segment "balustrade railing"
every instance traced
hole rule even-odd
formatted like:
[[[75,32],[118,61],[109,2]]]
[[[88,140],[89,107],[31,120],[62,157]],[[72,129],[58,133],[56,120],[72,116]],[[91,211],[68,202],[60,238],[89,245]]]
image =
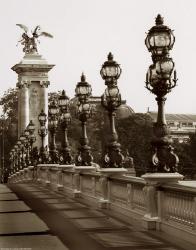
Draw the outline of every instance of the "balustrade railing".
[[[144,179],[126,175],[122,176],[114,175],[103,177],[102,173],[95,171],[97,170],[84,172],[76,171],[74,165],[66,166],[61,166],[57,164],[48,164],[43,165],[39,165],[36,167],[29,167],[24,170],[14,174],[9,178],[9,182],[38,181],[45,185],[53,189],[61,188],[61,190],[69,195],[74,194],[80,195],[80,197],[99,204],[104,199],[108,201],[108,206],[106,207],[140,220],[148,218],[147,203],[148,196],[146,196],[146,184]],[[196,237],[196,188],[185,186],[181,182],[174,184],[161,184],[156,187],[155,203],[154,205],[157,209],[157,217],[154,217],[156,226],[154,229],[165,231],[183,237],[187,240],[194,242]]]

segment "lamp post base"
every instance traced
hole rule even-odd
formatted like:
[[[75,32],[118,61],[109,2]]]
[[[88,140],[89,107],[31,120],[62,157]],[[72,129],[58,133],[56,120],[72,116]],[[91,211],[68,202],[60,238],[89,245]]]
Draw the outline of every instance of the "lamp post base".
[[[158,215],[157,198],[157,189],[161,184],[172,183],[177,183],[178,181],[183,179],[183,175],[180,174],[176,172],[177,173],[147,173],[141,176],[146,182],[146,184],[143,190],[145,199],[145,202],[147,206],[147,210],[146,213],[143,218],[143,225],[146,229],[151,230],[155,230],[159,219]]]

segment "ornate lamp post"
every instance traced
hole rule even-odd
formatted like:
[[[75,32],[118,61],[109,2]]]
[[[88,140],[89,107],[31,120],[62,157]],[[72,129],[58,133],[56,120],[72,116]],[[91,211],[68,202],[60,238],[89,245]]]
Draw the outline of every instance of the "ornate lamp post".
[[[51,134],[51,142],[49,148],[50,159],[51,163],[58,163],[59,161],[58,151],[57,150],[55,138],[56,138],[56,134],[58,123],[58,117],[59,109],[55,101],[54,100],[50,103],[49,108],[49,130]]]
[[[158,111],[157,120],[154,124],[154,137],[152,141],[152,144],[154,151],[152,158],[151,165],[147,170],[147,172],[177,172],[178,158],[173,152],[173,147],[171,146],[172,140],[169,136],[169,132],[167,127],[164,110],[164,106],[166,99],[166,94],[170,92],[176,85],[177,80],[176,76],[176,72],[174,69],[174,63],[171,57],[169,57],[169,50],[171,50],[175,41],[175,38],[171,29],[163,24],[163,19],[159,14],[156,19],[156,25],[151,28],[148,33],[146,38],[145,43],[149,51],[152,55],[153,64],[150,66],[146,76],[146,88],[151,92],[156,95],[156,99],[158,106]]]
[[[15,153],[15,171],[16,173],[19,169],[18,160],[18,147],[17,143],[14,147]]]
[[[38,117],[38,119],[40,123],[40,130],[39,128],[38,133],[41,138],[42,144],[40,150],[40,156],[39,160],[42,164],[47,162],[45,150],[44,145],[44,137],[47,135],[48,131],[46,128],[47,115],[45,114],[43,110],[42,110]]]
[[[71,121],[71,116],[69,108],[70,107],[69,100],[69,99],[64,90],[63,89],[62,94],[59,98],[59,105],[61,114],[60,115],[60,120],[62,129],[64,133],[64,136],[62,144],[62,154],[60,157],[60,162],[67,165],[72,163],[73,157],[72,159],[71,150],[69,145],[68,136],[68,126],[70,125]]]
[[[28,129],[28,125],[24,132],[25,138],[24,142],[26,157],[25,156],[25,161],[27,168],[30,164],[30,148],[29,137],[30,133]]]
[[[11,173],[12,175],[15,168],[15,165],[14,152],[16,150],[12,149],[10,152],[10,159],[11,165],[10,163],[11,168],[9,174],[10,175]]]
[[[124,157],[121,152],[121,146],[119,142],[118,141],[118,137],[115,126],[115,112],[117,108],[121,105],[121,96],[119,90],[117,86],[117,81],[120,76],[122,70],[121,69],[119,64],[113,60],[113,55],[109,52],[108,59],[102,66],[100,73],[107,87],[104,93],[101,98],[101,102],[103,107],[108,111],[109,121],[110,121],[111,137],[110,141],[108,144],[108,151],[104,158],[104,167],[115,168],[119,168],[123,167],[123,163]]]
[[[33,148],[33,144],[36,140],[36,138],[34,134],[35,128],[35,126],[32,120],[31,120],[27,127],[28,129],[29,134],[28,138],[29,144],[29,161],[31,165],[33,163],[32,152]]]
[[[23,133],[20,137],[21,145],[20,144],[21,152],[21,163],[22,169],[26,166],[25,157],[26,159],[25,154],[25,140],[26,138],[24,134]]]
[[[18,151],[18,158],[17,156],[18,160],[18,171],[22,169],[22,153],[21,146],[22,144],[20,140],[18,140],[17,143],[18,148],[17,153]]]
[[[76,165],[79,166],[91,166],[92,164],[93,158],[91,154],[91,148],[89,145],[89,141],[87,135],[86,125],[87,121],[92,115],[92,111],[91,106],[89,103],[89,98],[92,94],[92,90],[91,86],[87,81],[86,83],[86,78],[84,74],[82,74],[81,78],[81,82],[78,82],[78,83],[75,90],[76,96],[78,99],[78,105],[77,114],[78,118],[81,122],[82,130],[82,135],[80,139],[80,145],[79,152],[76,158]]]

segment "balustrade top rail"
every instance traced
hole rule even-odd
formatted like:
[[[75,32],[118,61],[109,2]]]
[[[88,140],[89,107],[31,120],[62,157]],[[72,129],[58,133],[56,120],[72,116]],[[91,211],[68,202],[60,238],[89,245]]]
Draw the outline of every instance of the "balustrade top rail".
[[[193,195],[196,196],[196,187],[194,187],[183,185],[183,183],[175,183],[173,184],[163,184],[160,188],[159,186],[159,190],[164,191],[169,191],[167,190],[175,191],[183,193],[188,193]]]

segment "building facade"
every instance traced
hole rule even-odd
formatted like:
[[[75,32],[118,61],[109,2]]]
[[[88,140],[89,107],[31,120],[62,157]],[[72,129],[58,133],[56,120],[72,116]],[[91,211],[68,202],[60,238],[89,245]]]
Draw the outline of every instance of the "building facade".
[[[189,141],[189,135],[195,133],[196,133],[196,114],[166,114],[166,118],[167,124],[170,130],[170,133],[174,141],[176,141],[180,143],[187,142]],[[157,112],[148,111],[147,114],[154,120],[152,121],[156,121],[157,116]]]

